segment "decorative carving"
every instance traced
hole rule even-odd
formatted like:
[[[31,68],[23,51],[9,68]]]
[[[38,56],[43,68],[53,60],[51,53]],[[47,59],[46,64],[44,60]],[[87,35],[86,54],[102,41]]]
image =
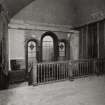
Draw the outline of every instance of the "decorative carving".
[[[98,11],[96,12],[91,14],[91,19],[93,20],[97,20],[105,18],[104,17],[104,12],[102,11]]]
[[[31,42],[30,49],[33,50],[34,46]]]

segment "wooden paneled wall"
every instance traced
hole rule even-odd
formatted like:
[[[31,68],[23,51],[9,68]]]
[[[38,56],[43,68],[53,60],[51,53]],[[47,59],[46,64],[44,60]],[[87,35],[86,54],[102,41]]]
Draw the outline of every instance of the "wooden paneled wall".
[[[76,28],[76,31],[77,29],[80,33],[79,41],[80,47],[80,56],[79,54],[80,59],[84,59],[97,58],[105,58],[105,20],[103,20],[93,23],[85,25],[81,27]]]

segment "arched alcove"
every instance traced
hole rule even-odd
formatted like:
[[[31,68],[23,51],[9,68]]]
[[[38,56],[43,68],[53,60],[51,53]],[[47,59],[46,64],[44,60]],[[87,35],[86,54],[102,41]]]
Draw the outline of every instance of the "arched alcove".
[[[42,35],[41,40],[41,58],[43,62],[45,61],[49,61],[47,62],[52,61],[56,61],[58,57],[58,39],[56,35],[57,34],[52,33],[54,32],[49,31],[47,32],[46,32]]]

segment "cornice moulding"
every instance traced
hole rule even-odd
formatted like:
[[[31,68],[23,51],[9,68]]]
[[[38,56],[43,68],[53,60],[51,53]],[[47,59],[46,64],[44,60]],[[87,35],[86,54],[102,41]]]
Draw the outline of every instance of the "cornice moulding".
[[[16,20],[12,19],[9,24],[8,27],[9,25],[9,29],[13,28],[17,29],[30,30],[34,30],[47,31],[63,32],[79,32],[77,31],[72,30],[72,27],[68,25],[58,25],[54,24],[42,23],[37,23],[30,21],[25,22],[20,20]]]

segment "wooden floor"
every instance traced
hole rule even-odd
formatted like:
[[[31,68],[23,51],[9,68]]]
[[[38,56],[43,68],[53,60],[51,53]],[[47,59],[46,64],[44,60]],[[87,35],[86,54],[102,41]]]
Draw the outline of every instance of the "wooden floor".
[[[72,82],[70,81],[57,82],[55,83],[42,85],[36,86],[26,86],[26,85],[22,87],[15,87],[7,90],[1,91],[0,92],[0,105],[105,105],[105,77],[103,76],[98,76],[100,77],[93,76],[95,77],[88,77],[84,78],[76,79],[73,81]]]

